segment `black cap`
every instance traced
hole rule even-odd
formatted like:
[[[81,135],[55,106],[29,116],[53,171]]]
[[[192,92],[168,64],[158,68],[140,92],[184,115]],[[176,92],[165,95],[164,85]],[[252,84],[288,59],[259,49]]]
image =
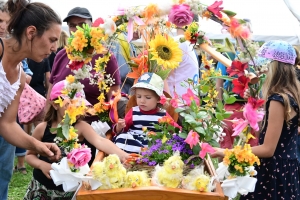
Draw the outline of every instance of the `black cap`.
[[[69,11],[68,15],[63,21],[63,22],[67,22],[69,17],[75,16],[86,19],[91,19],[92,22],[92,16],[89,11],[88,9],[81,7],[77,7],[73,8],[73,9]]]

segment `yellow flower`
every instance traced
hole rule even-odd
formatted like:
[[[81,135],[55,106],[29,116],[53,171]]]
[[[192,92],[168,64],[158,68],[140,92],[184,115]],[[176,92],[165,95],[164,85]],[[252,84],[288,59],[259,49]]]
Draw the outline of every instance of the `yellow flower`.
[[[66,81],[69,83],[74,83],[75,79],[76,78],[72,75],[70,75],[66,77]]]
[[[63,107],[63,101],[59,95],[58,100],[56,100],[53,102],[59,104],[60,107]]]
[[[178,67],[180,62],[182,61],[182,51],[179,47],[179,45],[173,38],[160,35],[156,35],[154,40],[151,40],[149,43],[150,51],[153,57],[152,56],[151,60],[156,60],[158,65],[162,65],[164,69],[173,69]]]
[[[191,32],[188,30],[187,29],[184,33],[184,35],[185,39],[189,41],[190,39],[191,41]]]
[[[68,137],[69,140],[76,139],[77,139],[78,136],[76,132],[77,131],[72,125],[69,130],[69,139]]]
[[[250,133],[247,134],[246,142],[247,144],[249,140],[253,138],[254,139],[256,138]]]

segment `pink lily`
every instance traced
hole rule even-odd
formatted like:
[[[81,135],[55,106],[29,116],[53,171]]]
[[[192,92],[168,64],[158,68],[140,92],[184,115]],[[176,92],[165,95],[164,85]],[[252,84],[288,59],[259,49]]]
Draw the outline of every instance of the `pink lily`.
[[[191,130],[188,135],[186,139],[185,140],[186,143],[190,145],[191,149],[199,142],[199,137],[198,133],[193,131],[194,130]]]
[[[197,105],[199,106],[200,105],[200,101],[199,99],[193,92],[189,87],[187,90],[187,93],[186,93],[182,95],[182,99],[185,101],[188,106],[190,106],[192,101],[194,100],[196,104]]]
[[[207,143],[203,143],[199,146],[201,146],[201,151],[199,153],[199,157],[203,159],[204,159],[205,155],[208,153],[214,153],[215,151],[215,150],[212,146]]]
[[[241,132],[247,127],[249,122],[247,121],[249,120],[237,119],[235,118],[233,121],[233,127],[232,125],[234,133],[233,132],[232,136],[236,136],[240,135]]]
[[[264,116],[264,111],[258,111],[258,108],[263,105],[264,101],[265,100],[258,100],[254,98],[250,97],[248,100],[248,102],[245,106],[243,110],[243,114],[245,118],[246,119],[247,119],[251,127],[252,128],[256,131],[260,130],[259,129],[258,122],[262,121]]]

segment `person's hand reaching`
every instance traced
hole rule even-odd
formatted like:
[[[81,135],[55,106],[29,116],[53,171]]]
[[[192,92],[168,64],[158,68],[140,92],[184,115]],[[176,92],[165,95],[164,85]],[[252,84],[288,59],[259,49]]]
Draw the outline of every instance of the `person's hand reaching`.
[[[61,152],[58,146],[54,143],[45,143],[38,141],[38,142],[35,146],[35,151],[39,154],[41,155],[49,158],[49,160],[53,162],[59,160],[61,157]]]
[[[215,148],[215,152],[210,154],[211,157],[214,158],[223,158],[224,156],[224,149],[220,148],[216,148],[215,146],[214,150]]]

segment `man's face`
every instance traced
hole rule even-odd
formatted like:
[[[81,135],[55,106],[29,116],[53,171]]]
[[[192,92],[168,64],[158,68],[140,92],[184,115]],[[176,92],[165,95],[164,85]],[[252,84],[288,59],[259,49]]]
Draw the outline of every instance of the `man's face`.
[[[75,17],[71,17],[69,18],[67,23],[69,28],[70,36],[71,34],[71,32],[76,32],[77,29],[76,26],[82,27],[84,23],[85,24],[91,25],[93,23],[89,20],[91,19],[86,19],[74,16]]]
[[[10,19],[10,17],[8,13],[6,12],[4,12],[0,11],[0,38],[2,38],[6,36],[7,34],[7,29],[8,23]]]

